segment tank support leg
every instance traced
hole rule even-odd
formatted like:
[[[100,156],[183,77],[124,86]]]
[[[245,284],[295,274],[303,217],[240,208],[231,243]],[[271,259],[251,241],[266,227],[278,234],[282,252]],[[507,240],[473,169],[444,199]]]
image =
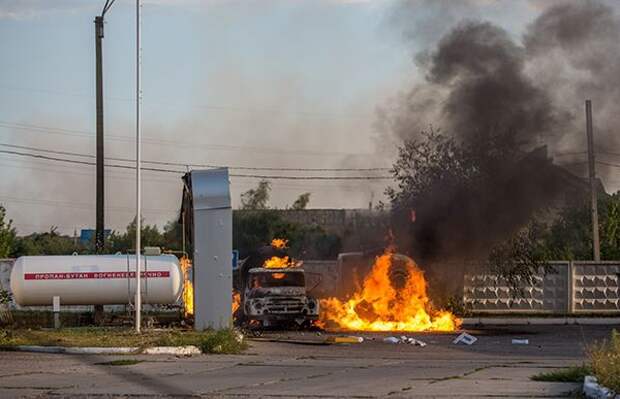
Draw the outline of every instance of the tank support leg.
[[[94,305],[94,321],[95,325],[99,325],[99,326],[103,325],[104,321],[104,305]]]

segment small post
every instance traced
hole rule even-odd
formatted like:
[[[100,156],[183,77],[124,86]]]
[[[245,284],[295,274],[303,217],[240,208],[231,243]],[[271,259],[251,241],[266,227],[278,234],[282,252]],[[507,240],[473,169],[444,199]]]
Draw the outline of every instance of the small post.
[[[55,329],[59,329],[61,327],[60,322],[60,297],[58,296],[53,296],[53,305],[54,323],[54,327]]]
[[[595,161],[593,138],[592,115],[592,111],[591,100],[586,100],[586,118],[587,140],[588,160],[589,178],[591,197],[591,213],[592,225],[593,247],[593,257],[596,262],[600,261],[600,249],[599,234],[597,196],[598,192],[596,184]]]

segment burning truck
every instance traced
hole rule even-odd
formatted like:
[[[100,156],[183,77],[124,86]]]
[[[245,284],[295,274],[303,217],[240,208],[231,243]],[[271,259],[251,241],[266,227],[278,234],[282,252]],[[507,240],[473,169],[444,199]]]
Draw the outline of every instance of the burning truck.
[[[319,301],[309,296],[306,290],[305,273],[301,263],[295,261],[289,257],[287,249],[287,241],[282,239],[274,239],[270,245],[261,247],[249,255],[244,261],[242,266],[233,274],[233,287],[235,291],[233,298],[234,318],[238,324],[254,327],[309,327],[319,319]]]

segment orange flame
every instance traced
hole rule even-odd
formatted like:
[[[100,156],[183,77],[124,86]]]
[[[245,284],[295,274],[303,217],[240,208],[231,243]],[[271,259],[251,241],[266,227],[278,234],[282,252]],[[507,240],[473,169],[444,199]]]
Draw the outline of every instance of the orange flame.
[[[275,279],[281,279],[285,278],[286,274],[287,273],[272,273],[272,277]]]
[[[271,268],[275,269],[292,267],[292,262],[290,261],[288,256],[280,257],[274,256],[269,259],[265,260],[265,261],[263,265],[264,268]]]
[[[241,299],[239,292],[233,291],[232,300],[232,311],[233,315],[239,308],[240,307]]]
[[[194,314],[194,300],[193,285],[190,276],[190,271],[192,264],[188,257],[185,256],[180,259],[180,265],[182,270],[183,276],[183,292],[182,296],[184,305],[184,314],[186,318]]]
[[[279,249],[283,249],[287,248],[288,242],[288,240],[287,239],[279,238],[274,238],[271,242],[271,246],[274,248]]]
[[[447,311],[438,311],[433,309],[427,294],[427,284],[423,273],[411,259],[402,257],[406,260],[400,269],[405,276],[400,288],[395,288],[391,275],[393,271],[392,264],[394,254],[389,250],[377,258],[370,273],[364,280],[363,287],[347,301],[342,301],[336,298],[329,298],[321,301],[321,321],[334,324],[343,329],[358,331],[407,331],[411,332],[428,331],[455,331],[460,325],[462,321]]]

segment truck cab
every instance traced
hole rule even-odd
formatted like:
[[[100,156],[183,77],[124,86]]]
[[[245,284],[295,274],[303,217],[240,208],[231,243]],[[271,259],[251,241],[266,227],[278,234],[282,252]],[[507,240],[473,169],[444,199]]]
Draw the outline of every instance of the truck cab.
[[[243,311],[245,318],[250,321],[257,320],[261,322],[264,327],[285,322],[294,322],[299,325],[309,325],[319,317],[319,301],[306,295],[304,270],[300,267],[279,269],[265,268],[251,268],[247,274],[243,296]]]

